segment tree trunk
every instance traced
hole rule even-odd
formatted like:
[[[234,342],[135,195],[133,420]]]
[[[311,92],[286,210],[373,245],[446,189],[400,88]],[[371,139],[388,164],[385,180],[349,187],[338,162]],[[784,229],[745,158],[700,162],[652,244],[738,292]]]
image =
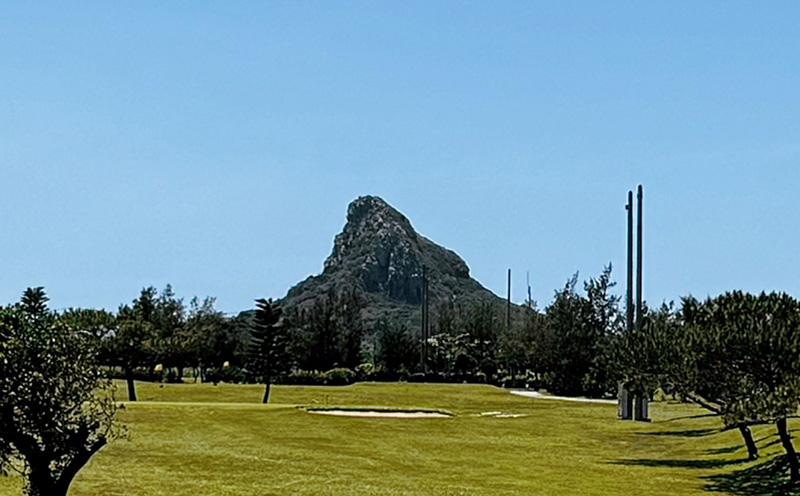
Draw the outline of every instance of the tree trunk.
[[[28,479],[30,491],[28,496],[67,496],[73,476],[66,480],[55,480],[49,469],[49,466],[46,461],[41,459],[36,462],[32,463],[32,468],[29,474]],[[37,468],[33,468],[34,464]],[[67,479],[63,476],[62,479]]]
[[[271,378],[267,376],[266,381],[266,385],[265,392],[262,403],[264,404],[268,404],[269,400],[271,384]]]
[[[72,482],[78,473],[89,461],[95,454],[107,444],[107,439],[103,437],[94,442],[89,448],[75,454],[69,464],[63,469],[59,478],[56,482],[57,491],[56,494],[62,495],[67,495]]]
[[[751,430],[748,425],[742,424],[738,426],[738,428],[743,438],[748,451],[748,460],[755,460],[759,457],[757,444],[756,446]]]
[[[788,430],[787,425],[787,420],[785,417],[780,419],[776,423],[777,429],[783,446],[789,461],[790,469],[790,479],[792,483],[800,482],[800,463],[798,463],[797,453],[792,443],[791,435]]]
[[[133,376],[133,372],[130,366],[126,366],[125,370],[128,392],[129,401],[136,402],[137,398],[134,380]]]
[[[49,472],[32,471],[29,473],[29,487],[30,489],[29,496],[66,496],[69,486],[63,487],[63,484],[59,484],[53,480]]]

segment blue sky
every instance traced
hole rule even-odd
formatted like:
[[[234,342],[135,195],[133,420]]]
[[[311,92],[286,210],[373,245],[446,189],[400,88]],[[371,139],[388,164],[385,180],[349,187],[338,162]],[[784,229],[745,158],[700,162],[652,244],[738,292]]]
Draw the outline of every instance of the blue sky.
[[[168,2],[5,2],[0,9],[0,304],[16,301],[27,286],[45,286],[54,307],[113,308],[136,297],[142,286],[171,284],[180,297],[216,295],[218,307],[231,314],[250,307],[257,297],[281,298],[292,285],[319,271],[345,221],[347,203],[362,195],[379,195],[404,213],[422,234],[462,255],[477,281],[504,295],[507,268],[514,272],[513,300],[525,299],[525,271],[530,271],[534,297],[543,307],[575,270],[584,278],[596,276],[609,261],[624,291],[626,193],[640,183],[645,187],[645,297],[651,304],[732,290],[781,290],[800,297],[800,200],[800,6],[788,1],[767,4],[671,2],[658,5],[602,2]]]

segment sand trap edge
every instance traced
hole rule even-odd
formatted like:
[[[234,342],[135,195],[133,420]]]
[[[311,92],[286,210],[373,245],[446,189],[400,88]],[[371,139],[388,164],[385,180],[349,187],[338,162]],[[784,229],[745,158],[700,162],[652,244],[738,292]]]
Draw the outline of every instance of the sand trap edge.
[[[437,411],[427,411],[419,410],[415,411],[393,410],[367,409],[307,409],[307,413],[336,416],[363,418],[381,418],[404,419],[441,418],[452,418],[453,415]]]

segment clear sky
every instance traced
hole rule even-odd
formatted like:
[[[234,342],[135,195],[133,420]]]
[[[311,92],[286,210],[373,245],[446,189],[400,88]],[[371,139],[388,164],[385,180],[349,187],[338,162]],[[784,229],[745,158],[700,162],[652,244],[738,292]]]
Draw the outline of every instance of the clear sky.
[[[584,281],[613,262],[618,293],[624,293],[626,194],[640,183],[645,187],[644,297],[653,305],[691,293],[701,297],[729,290],[782,290],[800,297],[800,5],[796,2],[464,2],[460,1],[378,2],[202,2],[193,0],[161,2],[0,2],[0,305],[17,301],[27,286],[45,286],[54,308],[85,307],[114,309],[136,297],[143,286],[172,284],[179,297],[216,296],[219,309],[231,313],[252,307],[254,298],[281,298],[292,285],[320,270],[345,222],[347,203],[362,195],[378,195],[403,212],[422,234],[462,255],[476,280],[504,296],[507,268],[514,270],[513,300],[525,299],[525,272],[530,271],[534,297],[542,308],[576,270]]]

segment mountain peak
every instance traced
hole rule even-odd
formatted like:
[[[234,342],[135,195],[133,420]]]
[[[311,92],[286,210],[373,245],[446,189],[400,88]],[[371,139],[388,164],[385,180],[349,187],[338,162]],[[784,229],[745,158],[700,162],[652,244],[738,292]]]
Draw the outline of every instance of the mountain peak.
[[[416,232],[411,223],[405,216],[382,199],[375,196],[362,196],[350,203],[347,212],[347,221],[341,233],[336,236],[331,254],[325,262],[323,273],[318,276],[312,276],[290,289],[284,301],[284,305],[306,307],[318,298],[332,291],[336,293],[353,289],[366,294],[381,308],[394,309],[409,318],[408,305],[418,306],[422,300],[422,276],[424,267],[429,283],[430,304],[434,306],[438,302],[455,302],[498,301],[497,297],[471,278],[466,263],[454,252],[438,245]],[[384,310],[367,312],[374,317]]]
[[[324,274],[345,270],[356,276],[362,288],[369,293],[384,293],[390,298],[403,302],[415,304],[421,300],[422,268],[424,264],[420,246],[420,238],[407,218],[380,198],[372,196],[364,196],[353,201],[348,208],[347,222],[342,232],[336,236],[332,253],[325,262]]]

